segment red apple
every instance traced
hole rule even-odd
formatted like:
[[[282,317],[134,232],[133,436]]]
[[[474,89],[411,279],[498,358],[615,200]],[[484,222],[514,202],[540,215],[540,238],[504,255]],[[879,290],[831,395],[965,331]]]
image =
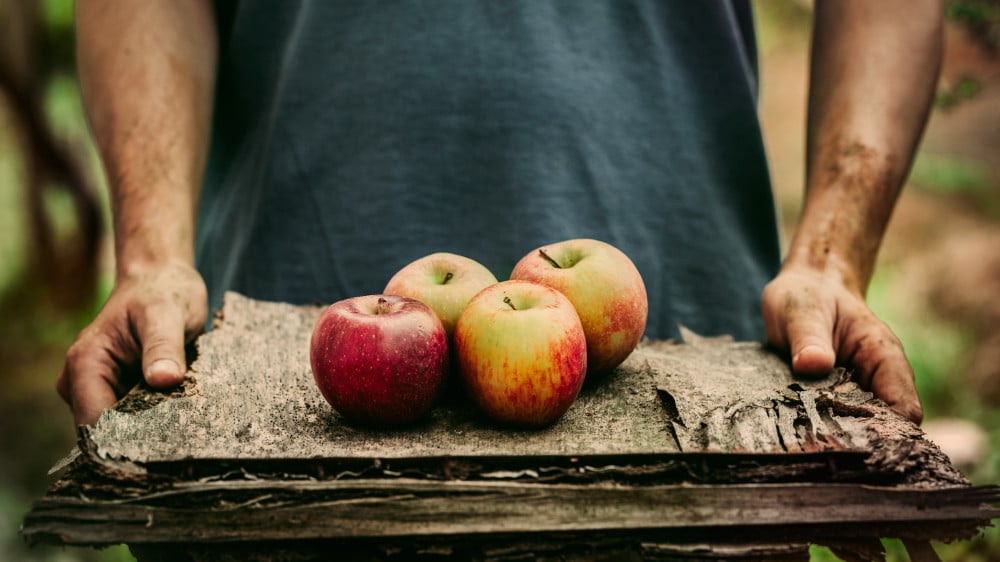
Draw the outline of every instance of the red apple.
[[[574,239],[538,248],[521,259],[515,266],[511,274],[511,279],[531,281],[551,287],[563,293],[573,304],[580,318],[587,340],[588,374],[598,375],[612,370],[624,361],[635,348],[644,333],[648,311],[647,295],[641,275],[631,260],[622,252],[610,244],[590,239]]]
[[[459,255],[441,252],[429,255],[412,262],[397,272],[388,282],[383,293],[409,297],[420,301],[427,305],[438,315],[449,337],[451,337],[459,315],[471,298],[486,287],[497,283],[495,276],[485,267],[476,261]]]
[[[403,426],[417,421],[432,408],[445,375],[449,356],[446,333],[436,314],[423,303],[406,297],[386,295],[371,295],[342,300],[329,306],[318,319],[311,338],[310,357],[315,381],[326,400],[350,422],[363,425],[390,427]]]
[[[576,312],[567,298],[557,291],[539,284],[521,281],[508,281],[487,287],[473,298],[459,317],[454,336],[459,370],[471,398],[486,415],[499,422],[526,427],[541,427],[551,424],[564,414],[576,398],[585,377],[587,358],[584,332]]]

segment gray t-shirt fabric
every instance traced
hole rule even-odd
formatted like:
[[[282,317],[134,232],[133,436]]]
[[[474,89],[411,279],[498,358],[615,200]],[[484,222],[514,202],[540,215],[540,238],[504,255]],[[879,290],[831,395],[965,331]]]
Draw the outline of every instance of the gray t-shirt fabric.
[[[776,274],[780,259],[775,211],[756,108],[757,54],[748,1],[568,0],[287,1],[221,0],[216,4],[220,38],[219,67],[211,149],[199,211],[196,256],[215,310],[228,289],[256,298],[297,303],[328,302],[381,291],[388,279],[408,261],[443,250],[476,259],[504,280],[519,258],[537,246],[571,238],[598,238],[618,247],[634,260],[646,284],[650,308],[647,335],[656,338],[676,337],[678,323],[702,334],[731,334],[743,340],[764,337],[759,303],[763,285]]]

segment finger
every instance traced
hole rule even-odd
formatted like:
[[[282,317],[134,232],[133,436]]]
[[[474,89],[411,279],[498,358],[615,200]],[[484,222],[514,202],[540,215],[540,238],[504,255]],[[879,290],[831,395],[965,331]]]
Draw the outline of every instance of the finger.
[[[787,293],[781,291],[773,281],[765,287],[762,298],[762,308],[767,340],[770,344],[780,349],[787,349],[788,345],[785,328],[784,317],[784,312]]]
[[[921,423],[923,416],[922,407],[915,387],[913,371],[905,359],[892,358],[882,362],[872,378],[871,389],[874,394],[888,404],[892,410],[917,424]]]
[[[68,353],[63,384],[73,411],[74,418],[76,425],[87,425],[95,423],[103,410],[113,405],[117,400],[118,393],[123,390],[119,382],[119,368],[102,347],[84,344],[74,344]]]
[[[828,308],[800,298],[796,299],[789,295],[786,307],[786,330],[788,345],[792,358],[792,370],[798,374],[805,375],[825,375],[833,369],[836,361],[836,355],[833,347],[834,313]]]
[[[849,332],[855,335],[847,344],[847,362],[854,371],[855,377],[861,386],[872,391],[875,396],[882,400],[900,415],[916,423],[921,423],[923,415],[915,384],[913,371],[905,355],[902,345],[889,328],[880,321],[872,317],[867,320],[856,322]]]
[[[117,399],[113,386],[101,377],[89,376],[80,376],[75,378],[71,384],[72,407],[75,423],[79,425],[92,425],[96,423],[102,411],[113,406]]]
[[[142,350],[142,373],[147,383],[153,388],[164,389],[174,387],[183,381],[186,365],[184,345],[184,322],[181,310],[170,302],[163,302],[146,306],[136,315],[135,326]]]
[[[67,374],[67,367],[64,365],[59,374],[56,380],[56,389],[61,398],[69,405],[72,405]]]

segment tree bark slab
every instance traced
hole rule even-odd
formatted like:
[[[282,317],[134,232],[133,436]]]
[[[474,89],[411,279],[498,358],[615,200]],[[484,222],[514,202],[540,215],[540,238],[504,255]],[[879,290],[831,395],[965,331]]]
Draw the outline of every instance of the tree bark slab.
[[[973,488],[916,426],[892,413],[839,370],[817,380],[795,379],[784,361],[760,344],[688,337],[689,343],[644,342],[614,374],[589,383],[563,419],[542,431],[509,430],[484,421],[455,390],[421,425],[404,430],[380,431],[351,427],[324,401],[313,381],[308,358],[309,335],[322,309],[256,301],[230,292],[215,329],[197,340],[198,356],[183,387],[164,395],[139,386],[80,435],[80,451],[60,480],[26,517],[22,531],[27,540],[87,545],[127,542],[145,558],[210,559],[254,551],[257,559],[320,559],[332,549],[364,559],[418,559],[423,555],[457,559],[585,558],[686,559],[796,558],[815,540],[853,546],[886,535],[918,541],[966,537],[999,515],[997,488]]]

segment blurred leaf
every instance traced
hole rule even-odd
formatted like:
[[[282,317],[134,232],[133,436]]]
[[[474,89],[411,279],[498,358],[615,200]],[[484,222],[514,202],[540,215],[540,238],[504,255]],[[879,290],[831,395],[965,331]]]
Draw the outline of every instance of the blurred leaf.
[[[842,559],[838,557],[828,547],[812,544],[809,549],[810,562],[842,562]]]
[[[24,191],[22,187],[23,169],[20,151],[16,144],[16,140],[6,127],[0,126],[0,291],[20,275],[25,257],[25,234],[27,226],[24,217]],[[0,120],[5,119],[6,115],[0,111]]]
[[[972,98],[981,92],[982,87],[979,81],[975,78],[966,76],[959,79],[955,83],[950,86],[946,85],[942,87],[936,92],[934,104],[936,108],[946,111],[951,110],[961,102]]]
[[[980,92],[982,88],[978,80],[968,77],[966,77],[959,80],[954,89],[957,94],[961,97],[970,97]]]
[[[988,192],[991,184],[989,167],[973,159],[955,156],[950,156],[920,153],[916,159],[909,180],[915,185],[926,190],[939,193],[967,193],[982,194]]]
[[[910,558],[904,545],[899,539],[891,538],[883,538],[881,541],[885,550],[885,558],[886,562],[909,562]]]
[[[74,14],[74,5],[73,0],[45,0],[43,3],[43,12],[46,25],[51,28],[70,28],[73,26]]]
[[[764,1],[758,0],[753,3],[758,49],[761,53],[768,53],[776,48],[790,44],[797,45],[808,44],[812,26],[812,11],[810,2],[788,1]]]

